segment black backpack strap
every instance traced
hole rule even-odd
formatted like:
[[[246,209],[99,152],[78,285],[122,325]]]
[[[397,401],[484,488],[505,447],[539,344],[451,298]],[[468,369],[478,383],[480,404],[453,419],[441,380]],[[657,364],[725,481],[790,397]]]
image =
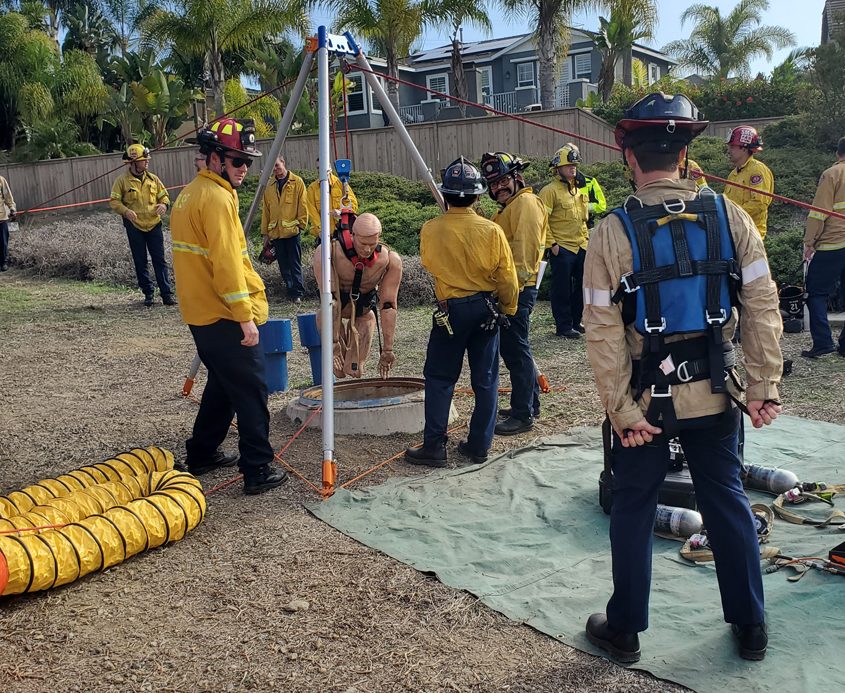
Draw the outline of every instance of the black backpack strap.
[[[725,377],[725,364],[722,346],[722,329],[729,317],[721,306],[721,276],[716,273],[706,274],[706,311],[705,316],[708,327],[711,393],[727,393],[728,389]],[[697,198],[702,206],[702,215],[706,234],[707,260],[712,263],[722,259],[720,229],[716,206],[716,198],[714,194],[707,194]]]

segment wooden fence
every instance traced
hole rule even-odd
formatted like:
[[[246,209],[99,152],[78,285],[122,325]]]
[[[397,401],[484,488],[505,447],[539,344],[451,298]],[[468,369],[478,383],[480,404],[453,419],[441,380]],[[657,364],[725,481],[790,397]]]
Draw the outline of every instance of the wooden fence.
[[[526,119],[595,140],[609,146],[594,144],[525,123],[498,116],[417,124],[407,127],[420,152],[435,174],[461,154],[477,160],[485,151],[508,151],[531,157],[550,157],[557,148],[571,140],[580,146],[584,162],[617,161],[620,155],[614,148],[613,128],[601,119],[582,109],[573,108],[524,114]],[[19,211],[36,207],[79,204],[108,198],[113,180],[124,170],[120,152],[101,155],[15,164],[0,164],[0,174],[9,180]],[[419,178],[410,156],[392,127],[350,131],[350,156],[355,171],[377,171],[415,179]],[[182,186],[195,176],[193,162],[194,146],[163,149],[153,154],[150,170],[160,177],[166,186]],[[292,170],[316,168],[318,144],[316,135],[289,136],[283,149],[287,163]],[[724,137],[741,120],[711,124],[706,134]],[[337,139],[338,155],[346,156],[344,134],[338,131]],[[760,127],[779,119],[768,118],[747,123]],[[271,140],[261,140],[258,145],[266,155],[270,148]],[[70,209],[92,209],[88,204]],[[77,186],[82,186],[67,194],[62,194]]]

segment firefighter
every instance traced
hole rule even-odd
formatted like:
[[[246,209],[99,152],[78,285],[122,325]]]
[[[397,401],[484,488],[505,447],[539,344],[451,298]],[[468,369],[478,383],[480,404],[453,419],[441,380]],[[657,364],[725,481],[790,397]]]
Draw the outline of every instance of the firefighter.
[[[422,447],[406,449],[405,458],[410,464],[442,467],[447,465],[447,424],[455,385],[460,375],[465,353],[468,359],[475,402],[467,439],[459,443],[458,452],[474,463],[485,463],[494,432],[498,396],[499,330],[517,310],[518,280],[510,246],[500,226],[474,212],[472,207],[488,187],[477,167],[460,157],[443,170],[440,188],[448,208],[444,214],[423,224],[420,234],[420,256],[422,265],[434,278],[437,307],[429,339],[424,369],[425,387],[425,425]]]
[[[540,191],[539,196],[544,203],[548,212],[550,233],[547,238],[551,275],[551,306],[556,328],[556,336],[577,340],[583,333],[581,322],[583,306],[582,285],[584,261],[588,239],[588,226],[589,204],[588,197],[578,186],[576,179],[578,167],[581,163],[580,151],[567,145],[556,152],[549,166],[558,177]]]
[[[614,588],[605,613],[592,614],[586,625],[588,639],[620,662],[640,660],[639,633],[647,629],[653,532],[658,491],[668,470],[670,438],[679,436],[695,486],[698,505],[716,552],[716,570],[725,621],[732,625],[741,657],[758,661],[765,656],[767,643],[758,542],[751,509],[741,483],[738,444],[741,413],[733,398],[741,394],[734,384],[736,360],[731,341],[738,315],[731,297],[736,295],[742,311],[747,383],[745,408],[755,429],[771,423],[781,411],[777,390],[783,363],[778,343],[781,327],[776,287],[771,278],[763,243],[749,215],[708,188],[698,192],[693,181],[679,179],[679,165],[690,142],[708,126],[688,97],[653,92],[627,109],[614,134],[634,177],[636,192],[595,227],[586,259],[584,284],[587,349],[598,390],[613,429],[612,465],[613,487],[610,528]]]
[[[510,328],[500,332],[500,353],[510,374],[511,384],[510,408],[500,411],[506,418],[495,426],[495,435],[515,435],[533,428],[533,419],[539,416],[539,386],[529,339],[530,317],[537,299],[537,275],[545,248],[548,231],[548,216],[544,204],[525,183],[522,172],[528,164],[505,152],[484,153],[481,161],[481,170],[488,186],[488,192],[500,208],[492,218],[503,230],[510,246],[517,274],[519,293],[517,311],[510,321]]]
[[[845,358],[845,325],[839,334],[838,347],[834,345],[827,315],[828,298],[834,291],[838,279],[841,295],[845,301],[845,220],[815,211],[809,211],[804,239],[804,260],[809,263],[806,281],[807,301],[812,339],[812,349],[802,351],[802,357],[815,358],[836,351]],[[845,215],[845,136],[838,141],[836,163],[822,173],[812,205]]]
[[[588,204],[588,211],[589,217],[587,223],[588,229],[593,227],[598,217],[604,214],[607,208],[605,195],[598,181],[595,177],[586,176],[580,169],[576,169],[576,183],[581,193],[587,196]],[[580,149],[573,143],[567,143],[566,146],[573,150],[578,151],[580,159]]]
[[[351,208],[353,212],[358,213],[359,204],[351,185],[347,184],[345,189],[348,199],[344,201],[344,187],[334,171],[329,170],[329,181],[332,212],[329,220],[333,222],[340,218],[341,209],[345,206]],[[319,177],[307,187],[307,211],[311,222],[310,233],[319,239],[321,230],[321,200],[320,181]],[[317,166],[319,172],[319,160]]]
[[[734,167],[728,175],[728,181],[735,182],[761,191],[760,193],[727,184],[724,193],[727,198],[741,207],[750,215],[761,237],[766,238],[768,209],[773,197],[762,193],[774,193],[774,178],[770,169],[753,155],[763,149],[762,139],[755,128],[748,126],[738,126],[733,128],[726,139],[727,155]]]
[[[162,301],[166,305],[177,304],[170,276],[170,269],[165,258],[162,219],[170,203],[166,188],[158,177],[148,171],[151,151],[142,144],[130,144],[123,155],[123,160],[128,162],[128,170],[114,181],[110,197],[110,207],[122,216],[127,235],[139,287],[144,295],[144,306],[153,306],[155,288],[149,276],[147,256],[149,252]]]
[[[258,327],[268,319],[268,305],[263,282],[252,266],[238,212],[238,191],[253,161],[262,155],[255,146],[254,122],[226,118],[200,130],[196,139],[206,157],[206,166],[178,196],[171,216],[174,262],[181,313],[193,336],[198,353],[209,374],[191,437],[186,443],[186,469],[196,475],[238,462],[244,477],[244,492],[251,496],[279,486],[287,480],[287,474],[273,466],[274,454],[269,438],[268,390],[265,380],[265,357],[259,342]],[[240,456],[227,456],[220,447],[236,414],[238,425]]]
[[[707,182],[702,169],[698,163],[692,159],[687,158],[686,160],[682,162],[679,168],[680,178],[693,180],[699,188],[707,186]]]
[[[301,232],[307,227],[308,219],[306,196],[306,188],[302,178],[287,169],[284,157],[280,154],[275,161],[273,170],[274,180],[265,188],[262,207],[261,230],[265,247],[272,246],[279,269],[287,290],[288,298],[300,305],[304,292],[301,261]]]
[[[14,222],[16,218],[16,205],[8,183],[4,177],[0,176],[0,271],[4,272],[8,270],[8,262],[9,222]]]

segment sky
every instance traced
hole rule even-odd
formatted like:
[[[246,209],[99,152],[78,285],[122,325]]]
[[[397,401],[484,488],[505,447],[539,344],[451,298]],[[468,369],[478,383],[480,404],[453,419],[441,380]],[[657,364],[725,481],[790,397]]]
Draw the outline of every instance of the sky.
[[[796,36],[797,47],[811,47],[819,44],[821,31],[821,18],[825,0],[770,0],[769,9],[764,16],[764,25],[778,25],[790,29]],[[680,17],[684,10],[694,3],[687,0],[657,0],[659,19],[655,40],[647,44],[656,49],[677,38],[688,38],[691,28],[690,23],[682,27]],[[505,19],[501,11],[491,1],[489,14],[493,28],[492,34],[488,36],[470,26],[464,27],[463,38],[465,42],[480,40],[487,38],[498,38],[533,31],[536,27],[526,20]],[[771,63],[764,57],[753,62],[751,66],[752,75],[762,72],[766,75],[787,56],[791,48],[775,51]],[[416,48],[422,50],[430,49],[448,43],[448,31],[428,30]],[[580,13],[574,17],[573,26],[590,30],[597,30],[599,12]],[[737,0],[701,0],[702,4],[718,7],[724,17],[737,5]],[[319,10],[311,15],[316,24],[330,22],[330,16]]]

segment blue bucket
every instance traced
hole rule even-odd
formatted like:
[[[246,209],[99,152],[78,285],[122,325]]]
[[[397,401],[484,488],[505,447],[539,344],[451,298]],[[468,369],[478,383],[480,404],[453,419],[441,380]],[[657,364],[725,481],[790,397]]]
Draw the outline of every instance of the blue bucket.
[[[292,349],[292,338],[291,321],[287,319],[270,319],[263,325],[259,326],[259,342],[262,346],[265,357],[265,379],[270,393],[287,391],[289,386],[287,355]]]

